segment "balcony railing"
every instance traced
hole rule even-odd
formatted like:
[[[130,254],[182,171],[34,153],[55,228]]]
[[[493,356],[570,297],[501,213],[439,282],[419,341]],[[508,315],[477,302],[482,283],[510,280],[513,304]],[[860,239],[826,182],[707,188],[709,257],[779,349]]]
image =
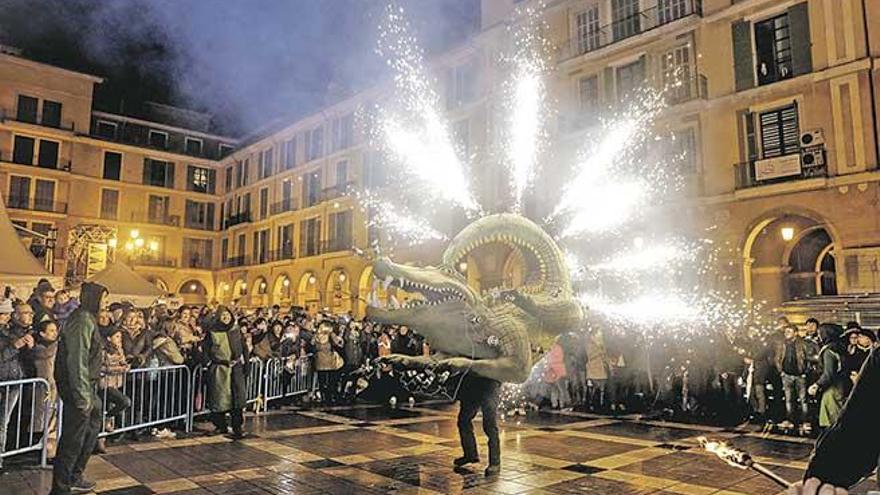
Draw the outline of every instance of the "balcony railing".
[[[695,15],[702,16],[702,0],[658,0],[658,5],[638,12],[630,16],[615,20],[608,24],[597,26],[593,29],[587,29],[582,35],[570,39],[559,48],[559,60],[567,60],[602,48],[652,30],[680,19]]]
[[[330,239],[326,240],[321,243],[321,254],[328,253],[336,252],[345,251],[352,249],[353,245],[353,239],[349,238],[342,238],[338,239]]]
[[[213,221],[203,221],[187,220],[184,224],[184,228],[209,231],[213,231],[214,229]]]
[[[177,267],[177,259],[169,258],[162,256],[142,256],[140,257],[135,257],[131,260],[133,264],[142,266],[163,267],[173,268]]]
[[[252,213],[249,211],[241,213],[227,216],[225,222],[226,229],[227,228],[244,223],[252,222]]]
[[[28,118],[20,118],[17,114],[7,113],[5,109],[0,109],[0,121],[4,122],[9,121],[34,125],[68,131],[75,131],[75,122],[68,120],[61,120],[58,122],[44,122],[39,114],[32,119]]]
[[[292,198],[280,201],[279,201],[272,204],[270,208],[270,215],[274,216],[282,213],[296,211],[298,208],[297,202]]]
[[[213,264],[211,258],[200,253],[195,252],[191,253],[184,252],[182,258],[182,263],[184,268],[201,269],[213,269]]]
[[[166,215],[147,212],[131,212],[130,217],[130,221],[136,223],[147,223],[157,225],[164,225],[176,227],[179,227],[181,224],[179,215]]]
[[[222,262],[223,268],[232,268],[246,266],[251,264],[250,257],[244,255],[239,256],[233,256],[228,258]]]
[[[775,158],[742,162],[735,165],[735,186],[736,190],[813,178],[827,177],[828,172],[825,157],[826,149],[820,145],[801,149],[796,153]]]
[[[72,160],[66,160],[58,159],[55,164],[41,164],[37,161],[31,160],[28,164],[27,162],[15,161],[14,157],[10,154],[5,152],[0,152],[0,162],[12,163],[20,165],[30,166],[47,169],[58,170],[67,172],[71,172]]]
[[[33,197],[14,196],[6,196],[6,207],[14,209],[27,210],[44,212],[57,213],[63,214],[67,213],[67,203]]]
[[[323,189],[320,194],[318,198],[319,201],[329,201],[343,196],[356,184],[353,181],[342,184],[339,184]]]

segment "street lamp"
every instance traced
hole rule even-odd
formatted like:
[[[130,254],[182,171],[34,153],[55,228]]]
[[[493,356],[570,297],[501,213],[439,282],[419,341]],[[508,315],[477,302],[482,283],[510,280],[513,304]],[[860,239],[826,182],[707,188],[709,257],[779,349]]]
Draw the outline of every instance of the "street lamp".
[[[784,241],[790,241],[793,239],[794,235],[795,232],[793,227],[782,227],[780,230],[781,235]]]
[[[148,241],[142,237],[138,229],[131,229],[129,238],[124,244],[124,249],[128,255],[129,259],[142,257],[157,254],[161,246],[157,240],[152,240]],[[116,239],[110,239],[115,243],[119,242]]]

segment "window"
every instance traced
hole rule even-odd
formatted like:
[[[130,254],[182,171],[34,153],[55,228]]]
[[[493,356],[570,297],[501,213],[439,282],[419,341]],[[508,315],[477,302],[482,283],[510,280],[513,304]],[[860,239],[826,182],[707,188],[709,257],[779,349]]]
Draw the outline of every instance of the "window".
[[[635,95],[636,91],[642,86],[644,79],[644,68],[643,61],[640,59],[639,61],[623,66],[617,68],[616,73],[616,85],[618,101],[622,101]]]
[[[329,215],[329,225],[330,247],[332,251],[340,251],[352,248],[352,213],[349,209],[345,211],[336,213]]]
[[[233,166],[227,166],[225,172],[225,192],[230,193],[233,188]]]
[[[364,153],[364,185],[368,188],[378,188],[387,185],[387,167],[384,158],[380,152],[371,150]]]
[[[294,207],[293,198],[293,181],[289,179],[285,179],[281,185],[281,195],[282,199],[278,213],[279,212],[293,211]]]
[[[755,24],[755,51],[757,59],[758,85],[767,84],[792,77],[793,73],[792,66],[792,47],[789,26],[789,15],[787,13]]]
[[[200,139],[188,137],[185,137],[185,153],[189,155],[196,156],[200,156],[202,153],[203,141]]]
[[[260,164],[259,169],[260,179],[266,178],[272,175],[273,171],[273,149],[269,148],[260,152],[259,157],[259,162]]]
[[[50,168],[54,169],[58,167],[59,150],[60,144],[59,142],[41,139],[39,142],[38,166],[44,168]]]
[[[54,181],[37,179],[35,182],[34,207],[35,210],[44,211],[55,211],[55,187],[56,185]]]
[[[318,171],[308,174],[303,182],[303,193],[304,207],[309,207],[313,206],[319,202],[322,185],[322,179],[321,172],[319,169]]]
[[[153,130],[149,130],[148,137],[148,142],[149,146],[161,149],[167,149],[168,139],[168,135],[166,132]]]
[[[112,189],[102,189],[101,193],[100,214],[100,218],[108,220],[118,220],[119,191]]]
[[[205,230],[213,230],[214,222],[214,215],[215,205],[211,202],[203,202],[186,200],[185,207],[185,227],[189,228]]]
[[[215,171],[204,167],[189,165],[187,169],[187,190],[197,192],[213,194],[215,189],[214,185],[215,179]]]
[[[61,118],[62,104],[54,101],[44,100],[43,104],[41,120],[41,124],[45,126],[57,127],[61,127]]]
[[[236,163],[236,183],[238,188],[246,186],[248,182],[249,166],[249,159],[245,159]]]
[[[268,217],[269,207],[269,191],[268,187],[260,189],[259,216],[260,220],[264,219]]]
[[[174,163],[155,159],[144,158],[143,184],[161,187],[174,188]]]
[[[601,43],[600,37],[599,8],[598,3],[577,14],[575,18],[575,27],[578,53],[584,53],[598,49]]]
[[[313,129],[306,131],[305,136],[305,149],[306,161],[310,161],[319,158],[323,155],[323,128],[319,126]]]
[[[14,139],[13,160],[14,163],[29,165],[33,165],[35,146],[35,139],[28,137],[16,135]]]
[[[799,152],[799,129],[797,105],[793,104],[788,106],[770,111],[760,113],[758,121],[760,133],[762,152],[762,158],[770,158]]]
[[[104,152],[103,179],[120,181],[121,176],[122,154],[114,152],[106,151]]]
[[[238,257],[243,258],[245,254],[246,250],[246,234],[242,233],[238,235],[237,248],[237,253]]]
[[[454,122],[453,127],[453,139],[463,157],[467,157],[470,156],[470,134],[469,119],[465,118]]]
[[[320,218],[311,218],[311,219],[300,221],[300,250],[302,256],[313,256],[319,254],[319,250],[321,223]]]
[[[691,54],[691,48],[689,43],[672,48],[661,56],[660,60],[661,66],[662,83],[668,96],[672,103],[686,101],[692,97]]]
[[[166,196],[160,196],[150,194],[148,200],[148,223],[159,223],[163,224],[167,223],[168,217],[170,198]]]
[[[599,108],[599,99],[598,76],[595,75],[579,79],[578,84],[578,92],[579,106],[582,113],[586,115],[593,115]]]
[[[11,208],[28,209],[30,202],[30,191],[31,177],[15,176],[14,175],[10,177],[9,195],[7,199],[8,206]]]
[[[213,255],[213,241],[209,239],[205,239],[183,238],[183,262],[186,268],[206,269],[210,269]]]
[[[659,0],[658,5],[658,21],[661,25],[681,18],[690,14],[689,10],[687,7],[687,0]]]
[[[630,37],[640,32],[640,23],[639,0],[611,0],[612,18],[612,29],[613,37],[615,41]]]
[[[106,139],[113,140],[117,139],[117,124],[113,122],[98,120],[95,125],[95,132],[96,136],[102,138]]]
[[[221,262],[226,262],[229,257],[229,239],[224,237],[221,241]]]
[[[17,107],[16,120],[23,122],[33,123],[37,123],[37,115],[38,99],[36,98],[24,95],[18,95],[18,103]]]
[[[285,170],[290,170],[296,166],[296,138],[292,137],[284,142],[283,149],[283,166]]]
[[[218,152],[219,158],[222,158],[227,156],[232,153],[233,149],[234,150],[233,146],[228,145],[221,142],[218,146]]]
[[[283,259],[293,258],[293,224],[288,224],[278,227],[278,245],[282,260]]]
[[[349,169],[347,160],[337,162],[335,175],[336,181],[336,187],[340,193],[345,191],[348,183],[348,169]]]
[[[476,96],[476,64],[472,62],[468,62],[448,69],[446,76],[446,99],[447,109],[453,109],[465,104],[473,101]]]
[[[353,124],[354,120],[352,114],[348,114],[342,117],[332,120],[332,150],[335,152],[348,148],[352,145],[353,137]]]
[[[678,172],[682,174],[691,174],[696,173],[697,169],[696,142],[695,131],[693,127],[674,131],[672,138],[669,142],[668,157],[670,163],[676,165]]]
[[[253,246],[253,258],[255,263],[259,264],[268,262],[269,245],[268,240],[269,229],[264,229],[259,231],[254,232],[253,237],[254,241]]]

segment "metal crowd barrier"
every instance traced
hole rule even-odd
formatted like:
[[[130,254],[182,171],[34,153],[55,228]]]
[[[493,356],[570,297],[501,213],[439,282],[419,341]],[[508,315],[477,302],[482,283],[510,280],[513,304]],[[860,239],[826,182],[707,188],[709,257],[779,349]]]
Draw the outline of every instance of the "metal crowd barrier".
[[[50,422],[55,412],[55,406],[49,384],[45,379],[31,378],[4,382],[0,382],[0,443],[0,459],[23,453],[37,451],[41,451],[41,466],[47,467],[47,451]],[[4,448],[10,445],[9,438],[15,439],[8,451]]]
[[[131,401],[131,405],[112,417],[108,417],[109,403],[118,395],[109,389],[99,390],[103,406],[102,415],[104,419],[100,437],[184,420],[186,431],[190,431],[191,423],[189,419],[191,411],[190,403],[193,396],[192,389],[193,382],[190,369],[184,365],[176,365],[157,368],[146,368],[130,370],[122,377],[121,386],[116,390]]]
[[[246,390],[247,404],[256,404],[255,411],[259,411],[263,402],[262,393],[263,361],[253,356],[248,363],[249,368],[246,383]]]
[[[291,397],[307,393],[312,390],[312,383],[310,379],[310,364],[311,360],[307,357],[301,357],[293,360],[291,369],[286,369],[287,359],[281,358],[274,358],[266,361],[263,370],[263,412],[267,410],[270,401]]]

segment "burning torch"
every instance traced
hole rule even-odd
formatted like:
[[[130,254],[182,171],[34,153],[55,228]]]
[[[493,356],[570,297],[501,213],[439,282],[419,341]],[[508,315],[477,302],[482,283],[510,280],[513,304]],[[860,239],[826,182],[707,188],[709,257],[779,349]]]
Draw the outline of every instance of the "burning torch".
[[[747,452],[735,449],[720,441],[712,441],[705,437],[697,437],[698,442],[705,450],[714,454],[731,466],[743,469],[749,469],[753,470],[785,488],[790,488],[792,484],[771,470],[755,461]]]

